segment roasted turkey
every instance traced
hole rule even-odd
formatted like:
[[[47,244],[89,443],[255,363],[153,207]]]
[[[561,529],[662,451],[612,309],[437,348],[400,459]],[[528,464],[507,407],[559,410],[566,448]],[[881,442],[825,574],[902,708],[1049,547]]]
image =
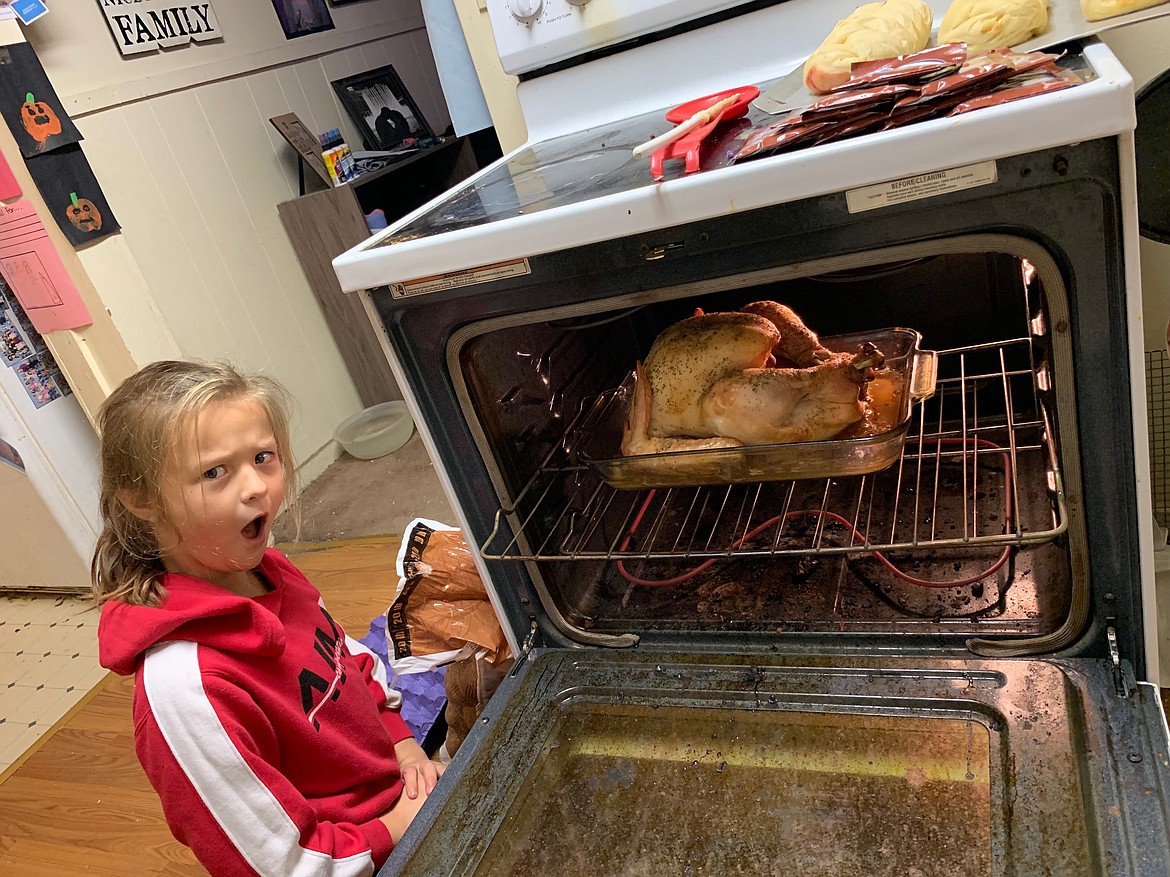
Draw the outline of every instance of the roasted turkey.
[[[701,313],[671,325],[658,336],[644,362],[636,366],[636,382],[621,444],[623,455],[633,455],[827,439],[864,417],[866,406],[866,385],[884,358],[870,343],[856,353],[831,353],[791,309],[775,302],[756,302],[737,312]],[[774,363],[792,363],[777,368]]]

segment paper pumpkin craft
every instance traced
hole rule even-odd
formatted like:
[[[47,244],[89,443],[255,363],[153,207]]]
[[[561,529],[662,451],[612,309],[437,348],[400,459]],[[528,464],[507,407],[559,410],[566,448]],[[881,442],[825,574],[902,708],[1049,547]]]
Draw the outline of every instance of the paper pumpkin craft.
[[[119,231],[119,226],[79,143],[67,147],[42,154],[28,161],[27,166],[53,218],[74,247]]]
[[[102,220],[101,213],[91,200],[87,198],[79,199],[75,193],[70,193],[71,203],[66,209],[66,215],[74,227],[81,231],[86,233],[98,231],[102,228]]]
[[[82,141],[81,134],[63,109],[61,103],[31,46],[25,42],[0,47],[0,112],[4,117],[25,158],[31,158]]]
[[[43,102],[35,100],[34,96],[30,91],[21,110],[21,121],[27,133],[35,140],[42,145],[52,136],[62,134],[62,126],[59,118],[49,105]]]

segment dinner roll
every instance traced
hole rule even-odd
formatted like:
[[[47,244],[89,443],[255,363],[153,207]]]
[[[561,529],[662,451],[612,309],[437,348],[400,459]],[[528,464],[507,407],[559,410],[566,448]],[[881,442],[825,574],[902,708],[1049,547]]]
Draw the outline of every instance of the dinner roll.
[[[1043,32],[1048,27],[1048,0],[955,0],[945,14],[940,25],[938,39],[940,44],[958,42],[967,43],[969,53],[976,53],[995,48],[1011,47]]]
[[[922,0],[886,0],[863,5],[838,23],[804,65],[804,82],[812,92],[822,93],[848,81],[852,64],[862,61],[875,60],[916,52],[924,48],[929,40],[933,19],[930,7]]]
[[[1167,0],[1081,0],[1081,10],[1087,20],[1094,21],[1112,17],[1158,5]]]

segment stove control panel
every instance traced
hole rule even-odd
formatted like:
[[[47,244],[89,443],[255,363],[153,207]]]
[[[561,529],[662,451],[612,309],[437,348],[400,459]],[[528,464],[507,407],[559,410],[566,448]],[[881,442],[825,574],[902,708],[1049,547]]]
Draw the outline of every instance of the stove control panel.
[[[513,75],[533,70],[657,31],[744,3],[747,0],[487,0],[487,9],[504,71]]]
[[[507,0],[508,12],[517,22],[529,23],[538,20],[543,10],[543,0]]]

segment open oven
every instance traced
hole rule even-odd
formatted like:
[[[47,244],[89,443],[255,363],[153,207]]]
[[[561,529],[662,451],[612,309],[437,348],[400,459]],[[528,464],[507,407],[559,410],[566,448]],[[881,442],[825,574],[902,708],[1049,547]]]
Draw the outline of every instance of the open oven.
[[[655,187],[628,150],[654,132],[660,111],[536,140],[336,263],[343,287],[363,294],[519,660],[384,873],[420,875],[899,874],[993,875],[1164,874],[1170,869],[1170,746],[1157,688],[1146,681],[1157,657],[1152,632],[1144,431],[1134,432],[1141,385],[1133,206],[1132,87],[1105,46],[1092,42],[1069,51],[1094,77],[1074,96],[883,135],[730,168],[722,157],[745,129],[726,131],[703,173]],[[750,453],[685,450],[624,460],[618,446],[631,404],[631,373],[666,329],[695,313],[733,312],[757,300],[787,304],[831,347],[870,339],[904,370],[898,430],[875,465],[848,468],[859,442],[834,444],[835,457],[785,478]],[[864,203],[875,187],[919,194]]]

